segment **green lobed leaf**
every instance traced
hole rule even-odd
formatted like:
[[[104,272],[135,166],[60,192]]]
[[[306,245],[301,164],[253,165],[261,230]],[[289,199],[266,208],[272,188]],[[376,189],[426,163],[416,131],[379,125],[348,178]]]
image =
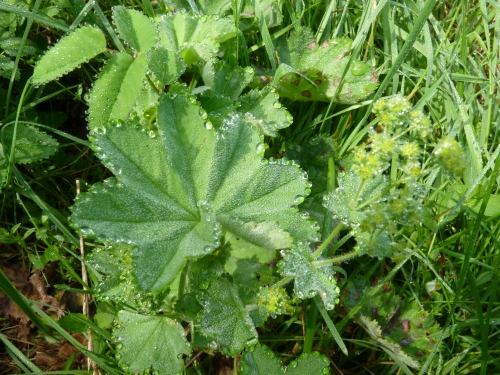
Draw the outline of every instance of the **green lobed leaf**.
[[[303,145],[293,144],[288,145],[285,154],[287,158],[298,161],[299,165],[307,172],[309,181],[312,182],[311,193],[300,207],[301,210],[306,212],[314,220],[319,223],[324,223],[325,209],[323,205],[323,198],[327,190],[328,174],[328,164],[330,157],[334,162],[336,159],[336,147],[335,142],[331,137],[321,136],[316,136]]]
[[[276,27],[282,23],[282,4],[284,3],[276,0],[243,0],[243,6],[241,12],[241,18],[254,18],[256,5],[260,8],[264,19],[268,28]]]
[[[215,96],[220,96],[228,98],[233,101],[237,99],[248,84],[252,81],[254,73],[250,67],[244,68],[237,66],[230,66],[229,64],[218,61],[217,63],[209,62],[204,66],[203,73],[203,83],[211,88],[211,93]]]
[[[83,26],[64,37],[41,58],[35,67],[31,82],[34,84],[43,84],[58,78],[80,66],[80,65],[106,50],[106,40],[103,33],[100,30],[90,26]]]
[[[206,86],[211,87],[200,96],[201,105],[207,112],[210,122],[216,127],[221,126],[224,118],[233,112],[240,114],[248,124],[257,128],[263,135],[276,136],[278,130],[288,127],[294,121],[287,110],[280,104],[278,95],[273,87],[265,87],[261,90],[253,90],[241,96],[242,91],[252,82],[254,74],[252,68],[233,67],[222,62],[214,63],[210,62],[205,65],[203,72],[203,79]]]
[[[52,155],[57,151],[58,145],[57,141],[50,136],[40,131],[35,127],[25,124],[18,124],[16,138],[16,147],[14,159],[13,163],[25,164],[35,162]],[[5,163],[7,158],[10,154],[14,129],[14,125],[3,126],[1,130],[1,145],[2,149],[0,153],[0,170]]]
[[[291,125],[293,119],[289,112],[280,104],[278,95],[272,87],[267,87],[261,90],[253,90],[241,97],[239,106],[236,112],[243,114],[247,122],[259,129],[262,134],[269,136],[275,137],[278,130],[285,128]]]
[[[150,369],[157,372],[160,375],[175,375],[182,374],[184,369],[184,362],[181,356],[190,354],[190,348],[189,344],[186,340],[182,326],[173,320],[163,316],[145,316],[121,310],[118,315],[118,325],[114,332],[118,345],[119,363],[131,372],[141,372]]]
[[[335,191],[328,194],[325,198],[324,204],[326,208],[332,212],[335,218],[337,218],[347,225],[356,224],[360,224],[365,217],[364,209],[358,209],[359,206],[369,200],[375,199],[374,203],[382,199],[379,195],[388,185],[387,178],[383,175],[379,175],[369,180],[365,181],[352,171],[350,172],[343,172],[338,174],[338,187]]]
[[[3,36],[0,41],[0,47],[4,53],[13,57],[17,55],[21,46],[22,42],[22,38],[14,36],[8,37]],[[42,52],[38,44],[30,39],[25,40],[21,54],[21,56],[31,56]]]
[[[260,344],[255,347],[246,350],[243,355],[240,369],[242,375],[277,375],[281,374],[304,375],[325,375],[329,374],[329,360],[318,352],[304,353],[296,360],[292,361],[286,368],[283,368],[279,360],[269,348]]]
[[[115,6],[113,9],[113,19],[119,34],[128,44],[131,47],[138,52],[145,52],[152,48],[156,43],[158,37],[155,26],[149,18],[139,11],[121,6]]]
[[[198,62],[199,60],[208,61],[214,58],[218,52],[220,44],[236,36],[236,30],[234,24],[234,20],[230,18],[219,18],[219,16],[197,16],[184,13],[176,13],[175,15],[163,16],[157,21],[160,39],[160,43],[166,50],[178,52],[179,56],[183,58],[186,64],[192,64]]]
[[[221,233],[231,234],[261,248],[272,250],[289,247],[294,238],[318,238],[312,223],[303,218],[292,206],[301,202],[307,194],[308,183],[298,166],[284,161],[263,161],[264,148],[260,147],[262,138],[238,116],[229,117],[219,130],[207,130],[194,97],[178,94],[163,95],[158,108],[158,138],[152,138],[140,130],[129,126],[111,125],[102,130],[92,132],[91,137],[97,155],[117,177],[93,186],[88,194],[83,194],[73,208],[73,222],[86,235],[92,235],[98,239],[129,243],[136,247],[133,253],[135,275],[140,288],[157,292],[165,289],[175,278],[187,259],[207,254],[219,246]]]
[[[207,290],[198,293],[197,299],[203,307],[200,320],[201,329],[203,334],[210,338],[215,339],[218,345],[222,347],[222,352],[228,355],[235,355],[249,345],[256,344],[258,335],[253,322],[248,312],[240,298],[234,285],[227,278],[220,278],[211,281]]]
[[[179,78],[186,68],[186,66],[182,60],[178,58],[177,54],[174,52],[161,47],[151,49],[148,53],[149,62],[149,67],[158,80],[164,85],[167,85]]]
[[[348,39],[342,38],[325,41],[321,45],[316,42],[311,31],[306,28],[297,28],[286,41],[283,37],[277,44],[277,50],[281,64],[276,71],[274,79],[274,85],[282,97],[303,101],[332,101],[344,104],[353,104],[365,98],[378,87],[377,75],[369,65],[357,60],[353,62],[344,78],[340,91],[334,99],[333,96],[340,82],[343,72],[349,61],[349,57],[352,42]]]
[[[195,3],[198,11],[203,14],[208,15],[222,15],[230,8],[231,4],[231,0],[199,0]],[[167,4],[172,5],[176,10],[182,9],[188,11],[194,11],[192,4],[194,3],[187,0],[167,0]]]
[[[319,294],[327,310],[331,310],[338,303],[339,289],[336,284],[334,276],[334,272],[331,265],[315,266],[310,259],[312,252],[308,244],[301,242],[287,250],[282,250],[283,259],[278,262],[278,266],[282,275],[294,277],[295,281],[294,291],[296,296],[301,299],[311,298]]]
[[[161,310],[164,306],[165,293],[155,294],[149,293],[141,290],[136,283],[132,281],[133,268],[131,255],[133,247],[124,243],[120,243],[104,248],[98,248],[93,251],[88,260],[95,270],[105,275],[99,282],[96,287],[96,291],[99,299],[112,300],[118,303],[134,308],[137,312],[145,314],[155,313]]]
[[[126,120],[143,87],[143,82],[146,78],[146,73],[148,61],[146,55],[141,54],[134,60],[130,55],[123,53],[119,53],[111,58],[100,74],[93,87],[89,95],[88,101],[89,107],[89,126],[92,130],[99,126],[102,127],[111,120]]]

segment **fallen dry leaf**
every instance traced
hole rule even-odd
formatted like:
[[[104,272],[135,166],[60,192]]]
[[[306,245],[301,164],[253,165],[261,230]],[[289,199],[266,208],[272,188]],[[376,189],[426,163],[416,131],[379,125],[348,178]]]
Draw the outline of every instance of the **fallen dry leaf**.
[[[47,293],[45,280],[43,278],[40,270],[34,271],[30,278],[27,267],[19,267],[15,265],[8,265],[0,263],[0,267],[18,291],[31,300],[54,306],[50,308],[43,307],[46,311],[56,313],[58,318],[64,314],[58,301]],[[29,336],[31,321],[18,306],[3,293],[0,290],[0,317],[16,320],[19,324],[19,328],[16,339],[21,340],[27,340]]]

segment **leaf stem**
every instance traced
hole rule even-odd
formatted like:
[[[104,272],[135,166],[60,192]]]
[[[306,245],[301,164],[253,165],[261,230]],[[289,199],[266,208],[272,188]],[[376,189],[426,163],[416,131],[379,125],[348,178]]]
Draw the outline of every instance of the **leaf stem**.
[[[313,263],[314,267],[319,267],[330,264],[342,262],[361,255],[361,250],[354,250],[354,251],[332,258],[320,261],[314,262]]]
[[[345,225],[341,222],[340,222],[331,233],[328,237],[312,255],[311,258],[313,260],[317,259],[323,252],[334,238],[341,230],[345,228]]]
[[[281,287],[285,285],[289,282],[293,280],[294,277],[292,276],[287,276],[282,279],[274,284],[273,287]]]

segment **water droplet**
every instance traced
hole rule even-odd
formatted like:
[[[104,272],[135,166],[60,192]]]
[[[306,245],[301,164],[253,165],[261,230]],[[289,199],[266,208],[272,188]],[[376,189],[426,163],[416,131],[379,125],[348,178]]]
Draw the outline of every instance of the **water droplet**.
[[[210,121],[206,121],[205,124],[205,129],[207,130],[211,130],[213,129],[213,125]]]
[[[294,201],[293,201],[295,205],[301,204],[304,200],[304,197],[300,195],[297,195],[294,199]]]
[[[260,154],[264,152],[265,152],[266,146],[266,144],[261,142],[259,142],[256,146],[256,151],[259,155]]]

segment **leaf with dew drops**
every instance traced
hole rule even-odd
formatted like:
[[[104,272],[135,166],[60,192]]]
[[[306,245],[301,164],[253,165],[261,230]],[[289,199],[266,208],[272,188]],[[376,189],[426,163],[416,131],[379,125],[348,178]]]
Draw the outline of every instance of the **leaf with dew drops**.
[[[143,87],[143,80],[145,80],[148,61],[146,55],[141,54],[134,60],[130,55],[123,53],[119,53],[112,57],[104,68],[95,82],[88,99],[89,109],[89,128],[94,129],[107,123],[111,120],[126,120]]]
[[[155,26],[151,20],[142,13],[133,9],[128,9],[122,6],[115,6],[112,11],[115,24],[120,35],[132,48],[138,52],[145,52],[152,48],[156,43],[158,37]]]
[[[220,278],[212,281],[205,291],[201,290],[198,294],[198,300],[203,307],[200,319],[201,332],[208,337],[215,339],[220,346],[223,352],[229,355],[235,355],[245,348],[249,342],[253,342],[257,340],[258,335],[253,322],[246,308],[238,295],[236,288],[227,278]]]
[[[234,20],[228,17],[224,18],[217,16],[199,16],[180,12],[173,15],[165,15],[160,17],[157,21],[157,26],[159,33],[159,44],[168,50],[176,52],[183,58],[185,63],[189,65],[201,61],[209,61],[217,55],[220,43],[227,41],[235,37],[237,33],[234,24]]]
[[[184,331],[181,325],[173,320],[164,316],[152,316],[140,315],[123,310],[118,313],[118,324],[113,332],[118,343],[118,347],[119,363],[123,366],[127,366],[129,372],[139,372],[148,369],[156,370],[159,375],[178,375],[183,373],[184,367],[183,355],[187,355],[191,352],[189,344],[185,337]]]
[[[35,67],[31,82],[36,85],[43,84],[58,78],[68,73],[91,59],[97,55],[106,51],[106,40],[103,33],[99,29],[89,26],[82,26],[63,38],[41,58]]]
[[[284,369],[279,360],[269,348],[260,344],[245,351],[242,357],[241,370],[241,375],[277,375],[281,374],[304,375],[312,375],[329,374],[329,362],[327,358],[318,352],[304,353],[294,360]]]
[[[108,169],[115,174],[116,178],[94,185],[89,193],[83,194],[73,207],[72,223],[85,234],[103,240],[128,243],[136,247],[132,254],[136,280],[141,288],[155,293],[164,290],[174,280],[188,258],[195,258],[211,252],[219,246],[222,234],[230,234],[262,249],[274,250],[291,246],[294,238],[314,238],[317,234],[312,222],[303,218],[293,206],[297,204],[297,197],[307,196],[308,183],[298,166],[287,162],[263,160],[264,150],[256,146],[262,142],[262,137],[238,116],[228,117],[220,129],[207,130],[204,125],[203,112],[192,96],[180,94],[164,94],[157,109],[158,137],[152,138],[144,132],[131,126],[109,125],[102,129],[98,128],[91,133],[94,151]]]
[[[312,254],[310,247],[307,243],[299,243],[289,249],[282,251],[283,259],[278,262],[278,266],[282,275],[294,277],[295,281],[294,291],[296,296],[302,299],[311,298],[319,294],[327,310],[331,310],[338,303],[339,289],[336,284],[333,270],[331,265],[316,266],[310,259]]]

